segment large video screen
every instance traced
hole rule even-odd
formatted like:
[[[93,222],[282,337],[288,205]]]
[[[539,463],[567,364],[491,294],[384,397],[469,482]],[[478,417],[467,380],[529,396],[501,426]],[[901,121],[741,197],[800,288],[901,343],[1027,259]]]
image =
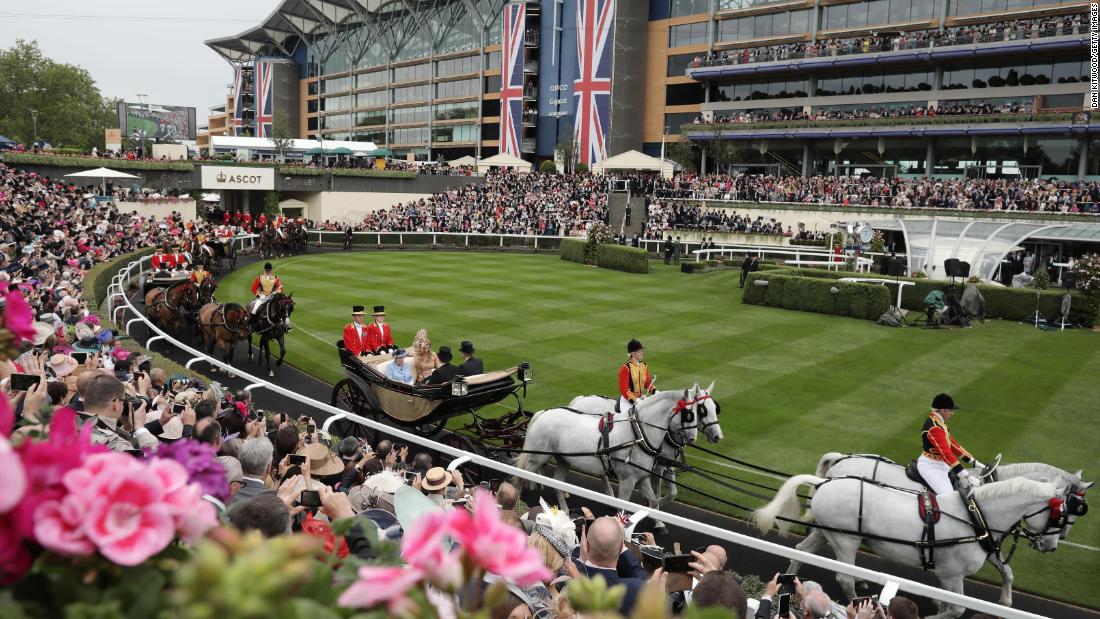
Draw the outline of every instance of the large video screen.
[[[118,106],[119,125],[124,136],[136,139],[159,139],[192,140],[196,139],[196,107],[187,107],[120,102]]]

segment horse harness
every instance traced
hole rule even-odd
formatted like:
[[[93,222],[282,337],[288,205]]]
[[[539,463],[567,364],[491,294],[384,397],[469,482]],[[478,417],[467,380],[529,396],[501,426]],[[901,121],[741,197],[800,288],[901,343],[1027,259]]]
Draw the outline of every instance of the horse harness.
[[[229,326],[228,322],[226,319],[226,310],[227,304],[222,304],[218,304],[214,311],[215,316],[216,315],[220,314],[221,322],[213,322],[202,325],[215,328],[222,327],[229,331],[233,334],[235,339],[241,335],[240,329]]]
[[[1066,500],[1057,497],[1051,498],[1047,505],[1037,511],[1024,515],[1009,530],[1001,531],[989,527],[974,496],[963,497],[968,509],[968,520],[940,510],[933,493],[894,486],[877,480],[854,476],[841,476],[828,479],[814,488],[818,488],[828,482],[843,479],[860,480],[859,507],[856,532],[816,523],[796,522],[809,527],[839,533],[859,536],[889,543],[911,545],[919,550],[923,570],[935,569],[933,552],[935,548],[978,542],[989,555],[996,555],[1006,566],[1014,554],[1018,540],[1021,536],[1027,538],[1034,548],[1042,537],[1053,534],[1066,526],[1069,516],[1083,516],[1088,510],[1083,491],[1070,494]],[[869,533],[863,531],[863,484],[869,484],[914,495],[918,498],[918,510],[924,525],[921,540],[915,542]],[[937,540],[935,536],[935,524],[939,522],[941,515],[946,515],[952,519],[970,524],[975,530],[975,535]],[[1031,531],[1025,524],[1027,520],[1046,511],[1052,513],[1042,532]],[[1005,537],[1012,536],[1014,540],[1007,558],[1001,555],[1001,543],[993,537],[992,533],[1003,533]]]
[[[170,291],[182,286],[189,285],[190,281],[184,281],[169,287],[161,289],[162,291],[161,295],[154,302],[152,306],[163,305],[171,311],[173,312],[177,312],[182,308],[178,306],[173,308],[169,301],[169,293]]]

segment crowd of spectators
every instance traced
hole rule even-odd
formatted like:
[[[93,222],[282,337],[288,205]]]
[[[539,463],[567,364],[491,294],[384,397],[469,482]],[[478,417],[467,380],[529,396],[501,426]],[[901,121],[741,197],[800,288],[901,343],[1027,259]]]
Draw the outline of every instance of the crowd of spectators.
[[[968,26],[951,27],[941,30],[895,31],[887,33],[873,33],[866,36],[829,39],[816,42],[802,41],[778,45],[717,51],[695,59],[691,66],[700,67],[736,64],[745,64],[793,59],[905,50],[968,44],[1079,34],[1086,33],[1088,18],[1082,14],[1071,14],[1037,19],[1004,21]]]
[[[773,218],[766,220],[761,216],[754,218],[724,209],[703,208],[694,202],[669,202],[653,201],[648,208],[648,214],[644,232],[644,239],[663,239],[662,232],[670,230],[700,230],[704,232],[717,232],[774,235],[790,235],[790,229],[785,230],[782,224]]]
[[[716,124],[748,124],[772,122],[803,121],[812,122],[838,120],[891,119],[945,116],[1001,115],[1010,114],[1025,114],[1033,111],[1033,106],[1017,103],[996,104],[983,103],[979,104],[956,104],[935,106],[921,106],[869,108],[838,110],[822,110],[807,112],[799,110],[761,111],[747,111],[715,116],[712,122]],[[700,115],[694,119],[694,124],[703,124],[708,122]]]
[[[355,229],[362,231],[390,232],[394,231],[582,236],[590,223],[607,221],[606,179],[598,175],[560,175],[516,173],[507,169],[495,169],[487,174],[484,184],[471,184],[369,214]]]
[[[759,175],[715,175],[697,176],[685,175],[674,179],[661,179],[653,182],[653,192],[658,199],[700,199],[757,202],[780,202],[814,204],[919,208],[925,207],[959,209],[1034,211],[1076,213],[1100,213],[1100,184],[1092,181],[1071,181],[1035,178],[1027,179],[951,179],[856,176],[816,176],[812,177]]]

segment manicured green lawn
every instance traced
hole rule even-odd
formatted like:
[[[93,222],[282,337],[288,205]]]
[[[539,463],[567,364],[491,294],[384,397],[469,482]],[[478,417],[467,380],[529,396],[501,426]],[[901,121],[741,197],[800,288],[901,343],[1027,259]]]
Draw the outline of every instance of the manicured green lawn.
[[[530,410],[565,404],[576,394],[615,393],[617,370],[631,336],[642,340],[659,387],[669,389],[716,381],[715,396],[722,403],[725,441],[714,448],[747,461],[791,473],[812,472],[820,455],[827,451],[878,453],[905,463],[920,453],[919,430],[933,394],[950,392],[962,408],[951,424],[958,439],[984,461],[1003,451],[1006,462],[1042,461],[1073,471],[1084,467],[1087,480],[1100,478],[1097,419],[1100,334],[1084,331],[1044,332],[1018,324],[992,321],[967,330],[888,329],[869,322],[741,304],[735,271],[690,276],[655,262],[649,275],[632,275],[562,262],[556,256],[485,253],[372,252],[316,255],[275,261],[278,274],[297,302],[287,358],[291,363],[331,383],[342,377],[334,344],[355,305],[385,305],[397,345],[408,345],[417,329],[427,328],[435,347],[473,340],[489,370],[530,360],[536,376],[526,404]],[[1100,552],[1063,544],[1055,554],[1041,555],[1022,547],[1013,562],[1017,588],[1100,608],[1100,590],[1093,586],[1100,563]],[[1068,541],[1100,548],[1100,514],[1079,519]],[[230,275],[219,285],[219,299],[248,300],[251,269]],[[740,503],[755,502],[695,479],[688,483]],[[706,505],[708,500],[684,491],[680,499]],[[995,580],[995,572],[987,567],[981,574]],[[708,468],[744,475],[709,463]]]

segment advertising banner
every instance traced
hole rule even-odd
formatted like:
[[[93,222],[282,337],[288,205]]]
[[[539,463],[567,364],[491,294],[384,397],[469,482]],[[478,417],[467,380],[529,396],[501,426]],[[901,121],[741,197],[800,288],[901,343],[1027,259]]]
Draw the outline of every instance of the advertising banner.
[[[203,165],[201,171],[202,189],[274,190],[275,178],[275,168],[267,168],[236,166],[215,166]]]

